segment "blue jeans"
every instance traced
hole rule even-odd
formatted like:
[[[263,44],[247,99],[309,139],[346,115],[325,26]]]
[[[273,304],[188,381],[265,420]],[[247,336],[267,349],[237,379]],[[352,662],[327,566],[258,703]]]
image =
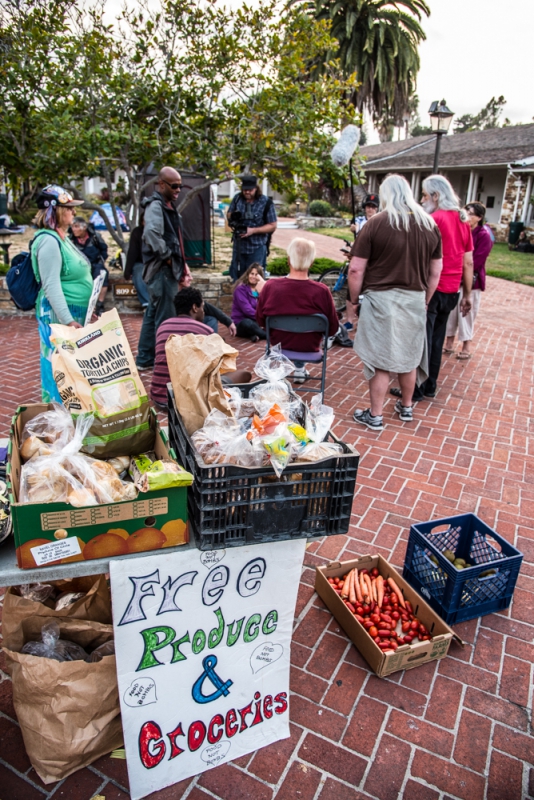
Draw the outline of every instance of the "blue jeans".
[[[140,302],[144,309],[149,305],[150,298],[147,286],[142,277],[142,274],[144,266],[142,262],[136,262],[133,268],[132,275],[132,280],[137,292],[137,294]]]
[[[156,332],[161,323],[176,315],[174,304],[174,299],[178,290],[178,283],[169,266],[164,266],[147,284],[149,295],[149,304],[144,316],[138,347],[136,364],[139,368],[148,367],[154,365]]]
[[[203,321],[203,323],[207,325],[209,327],[216,333],[218,332],[218,321],[214,316],[206,315],[205,314]]]
[[[234,282],[239,279],[252,263],[257,263],[265,269],[266,264],[267,250],[266,245],[260,245],[251,253],[244,253],[240,251],[240,242],[234,242],[232,260],[230,268],[230,276]]]

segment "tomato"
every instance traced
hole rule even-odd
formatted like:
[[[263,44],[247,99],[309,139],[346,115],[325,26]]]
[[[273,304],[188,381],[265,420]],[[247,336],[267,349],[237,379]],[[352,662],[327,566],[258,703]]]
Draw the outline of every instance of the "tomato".
[[[409,622],[403,622],[401,628],[403,633],[407,633],[410,629],[411,631],[411,623]]]
[[[365,614],[369,614],[370,612],[370,606],[366,604],[365,603],[362,607],[363,613]]]
[[[381,644],[382,642],[382,640],[377,635],[374,640],[376,644]]]
[[[359,570],[359,574],[369,574],[369,572],[368,570],[364,568],[364,569]]]
[[[415,619],[411,622],[410,626],[412,631],[418,631],[419,629],[420,624],[418,620],[416,619]]]
[[[419,628],[419,632],[423,635],[428,635],[429,633],[428,629],[421,623],[420,622]]]
[[[345,605],[347,606],[352,613],[355,613],[355,608],[348,600],[344,600]]]
[[[398,598],[396,594],[394,593],[392,593],[391,598],[391,603],[396,606],[398,605]]]
[[[340,596],[341,596],[342,590],[339,588],[334,588],[333,586],[333,590]]]
[[[372,625],[368,630],[369,635],[374,639],[376,639],[378,635],[378,631],[376,627],[377,626]]]
[[[355,614],[355,618],[358,619],[356,620],[362,624],[364,624],[363,616],[362,618],[359,614]]]
[[[367,619],[364,619],[363,623],[365,628],[368,630],[372,627],[373,627],[373,622]]]
[[[364,611],[362,606],[359,604],[358,606],[357,604],[356,611],[357,613],[363,616],[364,615]]]
[[[397,620],[401,619],[400,618],[400,615],[398,611],[395,611],[391,612],[392,619]]]
[[[413,640],[414,637],[411,635],[405,635],[403,639],[403,643],[406,644],[411,644]]]
[[[379,571],[376,567],[372,569],[371,574],[375,578],[379,576]]]
[[[429,641],[431,640],[431,636],[429,635],[419,635],[420,642],[421,641]]]
[[[413,608],[411,604],[408,600],[405,600],[406,609],[408,612],[409,613],[413,615]]]
[[[389,614],[385,613],[381,612],[383,613],[380,613],[380,618],[384,621],[388,622],[388,624],[391,624],[393,620],[392,621],[392,617]]]
[[[388,642],[382,642],[378,645],[382,650],[386,651],[391,650],[393,649],[390,643]]]
[[[398,648],[398,643],[392,639],[391,642],[391,647],[394,651],[395,650]]]
[[[378,636],[382,638],[388,638],[388,640],[391,636],[391,631],[388,629],[379,629],[378,632]]]
[[[330,584],[333,584],[334,583],[334,579],[330,578],[327,579]]]

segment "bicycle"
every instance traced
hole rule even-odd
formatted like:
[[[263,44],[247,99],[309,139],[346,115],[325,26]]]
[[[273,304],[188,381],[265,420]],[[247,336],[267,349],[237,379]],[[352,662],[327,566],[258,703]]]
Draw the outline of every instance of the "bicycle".
[[[343,239],[348,248],[341,248],[341,252],[347,256],[347,259],[342,266],[328,269],[323,272],[318,279],[318,282],[326,285],[329,289],[333,298],[336,311],[341,313],[346,310],[347,299],[349,299],[348,276],[348,269],[350,261],[350,253],[351,243]]]

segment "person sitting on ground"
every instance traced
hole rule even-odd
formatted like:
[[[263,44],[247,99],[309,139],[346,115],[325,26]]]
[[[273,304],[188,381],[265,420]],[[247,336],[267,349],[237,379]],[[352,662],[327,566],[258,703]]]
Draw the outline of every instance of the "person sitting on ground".
[[[338,332],[339,322],[331,294],[327,286],[309,279],[309,270],[315,258],[315,245],[312,241],[302,238],[293,238],[287,249],[289,268],[289,276],[280,278],[271,278],[264,286],[259,297],[256,313],[256,321],[260,327],[265,328],[267,316],[282,315],[292,316],[322,314],[327,317],[329,324],[329,336],[333,336]],[[271,345],[280,343],[283,350],[289,350],[301,353],[316,353],[320,351],[322,336],[321,332],[295,333],[272,329]],[[309,376],[304,361],[294,360],[296,368],[293,377],[295,383],[303,383]]]
[[[170,381],[170,375],[166,355],[165,345],[171,335],[185,335],[191,333],[197,335],[213,335],[213,330],[203,322],[205,306],[201,292],[196,289],[189,287],[183,289],[176,294],[174,301],[176,316],[165,320],[158,328],[156,334],[156,346],[155,361],[150,392],[150,397],[155,406],[160,410],[167,411],[167,385]],[[246,383],[250,381],[251,373],[240,370],[223,375],[223,383]]]
[[[85,256],[88,260],[91,266],[91,272],[93,280],[99,277],[101,271],[105,272],[104,282],[101,289],[95,309],[97,314],[101,314],[104,310],[104,304],[109,284],[109,272],[105,266],[105,262],[108,257],[108,246],[102,237],[94,228],[92,224],[87,222],[83,217],[77,216],[73,220],[69,234],[70,238],[75,245]]]
[[[258,263],[253,263],[246,271],[238,281],[234,289],[231,315],[237,329],[237,336],[244,338],[250,338],[253,343],[262,339],[266,339],[266,334],[256,321],[256,312],[259,296],[265,284],[263,269]]]
[[[486,208],[482,203],[474,202],[465,206],[473,241],[473,260],[474,276],[472,294],[472,306],[469,312],[464,316],[459,312],[459,304],[452,310],[447,323],[445,346],[443,352],[449,354],[454,353],[454,339],[458,330],[458,339],[462,344],[462,350],[455,356],[460,360],[468,360],[471,356],[470,348],[474,332],[474,323],[480,306],[481,292],[486,290],[486,275],[485,264],[493,245],[490,230],[484,223]],[[463,295],[463,290],[461,286],[459,303],[460,305]]]
[[[204,324],[211,328],[212,332],[218,333],[218,323],[220,322],[227,327],[231,336],[236,336],[236,326],[230,317],[225,314],[221,309],[207,302],[204,302]],[[186,264],[181,278],[178,285],[178,291],[182,291],[185,288],[189,288],[193,281],[193,276],[188,265]]]
[[[534,252],[534,248],[530,242],[526,230],[520,231],[518,239],[515,244],[509,248],[517,252],[530,253]]]
[[[375,431],[383,431],[383,407],[391,372],[398,373],[402,396],[395,406],[395,411],[402,421],[408,422],[413,420],[412,398],[416,381],[426,378],[428,371],[425,344],[426,309],[437,287],[442,267],[442,249],[440,232],[432,217],[417,204],[409,184],[402,176],[393,174],[384,180],[380,188],[381,212],[368,222],[353,245],[348,278],[351,297],[357,298],[363,293],[360,317],[353,347],[363,363],[365,378],[369,381],[370,408],[354,411],[353,419]]]

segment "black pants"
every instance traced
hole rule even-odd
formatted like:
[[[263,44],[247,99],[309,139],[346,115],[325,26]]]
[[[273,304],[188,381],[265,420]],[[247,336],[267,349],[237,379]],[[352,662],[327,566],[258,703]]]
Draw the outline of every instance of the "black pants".
[[[425,395],[433,395],[436,391],[438,378],[441,365],[443,345],[445,340],[448,317],[458,303],[459,293],[445,293],[436,291],[431,299],[427,310],[426,329],[428,345],[429,371],[429,378],[420,386],[415,388],[413,398],[418,401]]]
[[[244,318],[236,327],[236,333],[238,337],[245,338],[251,338],[256,335],[260,339],[266,339],[266,332],[258,324],[255,320],[248,318]]]

